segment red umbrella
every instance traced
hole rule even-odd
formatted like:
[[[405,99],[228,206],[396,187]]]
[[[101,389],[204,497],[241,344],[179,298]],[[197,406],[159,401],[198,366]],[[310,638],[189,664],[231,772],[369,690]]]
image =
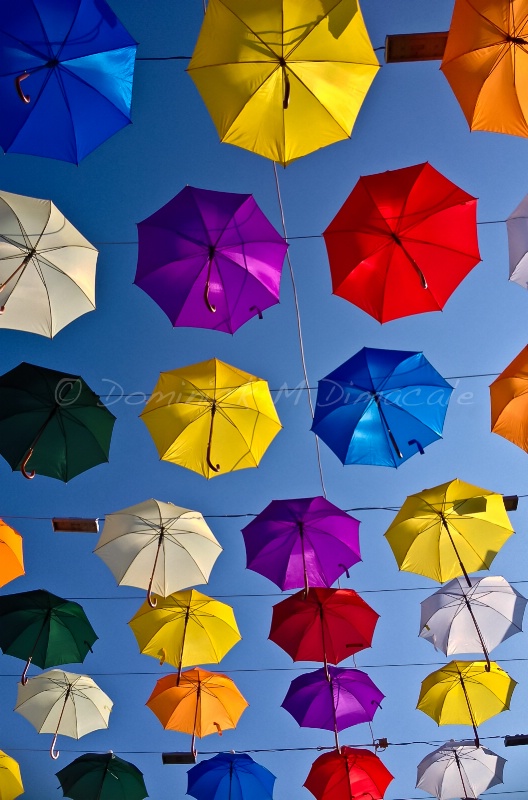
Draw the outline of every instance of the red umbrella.
[[[361,177],[342,207],[323,234],[329,257],[334,293],[350,301],[381,322],[418,313],[441,310],[457,286],[480,260],[476,224],[476,199],[455,185],[427,163]]]
[[[356,652],[371,646],[373,634],[379,616],[353,589],[312,588],[306,594],[303,590],[274,605],[269,638],[287,652],[294,661],[313,661],[337,664]]]
[[[370,751],[363,749],[344,746],[337,750],[333,750],[324,754],[316,759],[311,768],[304,785],[318,800],[350,800],[365,795],[372,800],[381,800],[387,788],[393,777],[378,757]]]

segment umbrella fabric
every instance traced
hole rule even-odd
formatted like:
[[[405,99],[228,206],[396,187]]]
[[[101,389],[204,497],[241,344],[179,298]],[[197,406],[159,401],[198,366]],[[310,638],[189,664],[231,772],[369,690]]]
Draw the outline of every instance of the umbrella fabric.
[[[333,750],[318,757],[313,764],[304,785],[318,800],[347,800],[358,797],[370,796],[371,800],[381,800],[393,777],[378,756],[369,750],[344,746],[339,751]]]
[[[239,0],[210,0],[188,70],[202,97],[222,141],[250,150],[284,165],[317,149],[349,137],[366,94],[379,68],[379,64],[369,39],[357,0],[270,0],[264,7]]]
[[[77,603],[63,599],[44,590],[35,590],[15,594],[0,596],[0,646],[4,654],[10,655],[27,661],[22,678],[23,683],[30,662],[42,668],[68,663],[82,663],[98,637],[90,624],[82,607]]]
[[[294,661],[315,661],[336,664],[359,651],[372,646],[372,639],[379,616],[356,592],[350,589],[311,588],[307,594],[303,591],[285,599],[273,607],[271,627],[269,638],[287,652]]]
[[[489,568],[496,554],[514,532],[505,509],[503,496],[456,479],[446,483],[409,496],[384,535],[392,550],[400,570],[416,573],[442,583],[464,574],[467,586],[471,586],[468,573]]]
[[[528,0],[456,0],[441,68],[459,102],[471,130],[482,130],[528,137],[528,92],[524,78],[528,64]]]
[[[188,780],[187,794],[199,800],[261,800],[272,800],[275,777],[269,770],[254,761],[249,755],[242,753],[221,753],[200,763],[190,769],[187,774]]]
[[[153,393],[140,416],[151,434],[161,459],[183,466],[209,478],[235,470],[258,466],[267,448],[282,427],[270,394],[267,382],[216,359],[203,362],[161,374]]]
[[[77,800],[142,800],[148,796],[142,773],[135,765],[110,752],[103,754],[87,753],[77,758],[56,774],[61,786],[64,796]]]
[[[506,221],[508,242],[509,258],[509,280],[516,283],[526,289],[528,288],[528,196],[526,196],[509,216]]]
[[[441,437],[448,402],[453,389],[439,374],[421,353],[415,352],[364,348],[319,382],[312,431],[323,440],[344,464],[368,464],[396,467]]]
[[[323,234],[328,253],[334,294],[348,300],[381,322],[424,312],[441,310],[459,284],[480,260],[476,222],[476,199],[458,187],[427,163],[361,177],[342,207]]]
[[[192,585],[208,582],[212,567],[223,550],[200,512],[182,508],[173,504],[152,499],[105,516],[104,526],[94,552],[103,560],[112,572],[119,585],[131,585],[148,590],[149,602],[153,603],[151,592],[166,597],[174,592]]]
[[[471,798],[475,800],[486,790],[503,782],[503,770],[506,760],[483,746],[477,748],[472,741],[457,741],[451,740],[429,754],[417,765],[417,787],[435,796],[440,800],[449,800],[453,798]]]
[[[108,461],[110,441],[115,418],[81,377],[25,363],[21,364],[0,377],[0,453],[14,470],[20,469],[26,477],[34,477],[27,470],[61,480],[65,482],[96,465]]]
[[[95,309],[95,275],[98,252],[64,216],[51,201],[0,191],[0,328],[21,330],[52,337],[76,318]]]
[[[491,413],[491,431],[512,442],[528,453],[528,346],[526,346],[490,385]]]
[[[13,800],[20,795],[24,793],[24,789],[21,777],[19,763],[2,751],[0,751],[0,800]]]
[[[522,622],[527,600],[501,576],[486,576],[479,578],[470,578],[471,587],[467,586],[465,580],[454,579],[421,602],[420,637],[429,641],[446,655],[482,652],[487,654],[503,641],[513,635],[522,631]]]
[[[23,543],[22,536],[0,519],[0,586],[4,586],[11,581],[25,574],[23,555]]]
[[[104,0],[62,0],[58,7],[55,0],[21,0],[3,12],[0,27],[0,102],[3,112],[0,127],[0,145],[7,152],[32,154],[77,163],[108,138],[129,123],[133,72],[136,44]]]
[[[255,519],[242,529],[247,559],[247,568],[267,577],[283,590],[302,587],[328,587],[352,566],[361,560],[359,541],[359,521],[320,496],[319,497],[272,501]]]
[[[139,253],[135,283],[154,299],[167,315],[174,326],[206,328],[233,333],[243,324],[278,302],[282,266],[288,245],[264,215],[251,195],[212,191],[186,186],[180,193],[159,210],[138,224]]]
[[[166,662],[180,668],[201,663],[219,663],[224,656],[241,638],[232,607],[219,601],[206,596],[192,589],[173,594],[159,601],[156,607],[152,609],[146,601],[128,623],[132,629],[142,653],[159,659],[161,664]]]

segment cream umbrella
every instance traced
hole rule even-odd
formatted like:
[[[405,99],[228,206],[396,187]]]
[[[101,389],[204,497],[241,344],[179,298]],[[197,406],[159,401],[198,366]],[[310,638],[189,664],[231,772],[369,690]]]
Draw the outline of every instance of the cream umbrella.
[[[440,800],[449,800],[453,798],[477,799],[481,793],[494,786],[503,782],[503,770],[506,760],[483,746],[476,747],[474,742],[466,740],[457,741],[451,740],[429,754],[417,765],[417,787],[435,796]]]

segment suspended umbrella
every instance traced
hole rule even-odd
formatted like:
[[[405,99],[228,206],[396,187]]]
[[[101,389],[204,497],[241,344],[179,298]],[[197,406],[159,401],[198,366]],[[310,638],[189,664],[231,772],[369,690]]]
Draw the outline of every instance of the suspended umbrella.
[[[475,746],[480,747],[477,726],[491,717],[509,708],[511,697],[516,685],[514,680],[494,662],[478,661],[453,661],[427,676],[422,682],[417,708],[433,718],[438,725],[455,724],[472,725],[475,738]]]
[[[428,755],[417,765],[417,787],[435,796],[440,800],[449,800],[453,798],[463,798],[475,800],[484,792],[494,786],[503,783],[503,770],[506,760],[483,746],[476,747],[472,741],[457,741],[451,740]]]
[[[379,616],[356,592],[350,589],[312,588],[306,593],[302,591],[283,600],[273,607],[271,627],[269,638],[281,647],[296,661],[314,661],[337,664],[348,657],[372,645],[372,639]]]
[[[267,382],[216,359],[204,362],[162,373],[151,397],[140,415],[151,434],[161,459],[175,463],[199,473],[208,478],[240,469],[258,466],[267,448],[282,427],[268,388]]]
[[[2,751],[0,751],[0,800],[13,800],[20,795],[24,793],[24,789],[21,777],[19,763]]]
[[[77,758],[56,774],[59,781],[65,797],[69,797],[75,800],[142,800],[148,796],[142,772],[132,763],[120,758],[110,751],[104,754],[88,753]]]
[[[489,568],[499,550],[514,532],[505,509],[502,495],[464,482],[457,479],[409,496],[384,535],[392,550],[400,570],[416,573],[443,583],[463,574],[468,587],[472,586],[468,573]]]
[[[304,785],[318,800],[348,800],[352,798],[369,797],[373,800],[382,800],[386,790],[393,777],[378,756],[366,749],[343,746],[338,750],[334,750],[319,756],[313,764]]]
[[[25,574],[23,555],[23,543],[22,536],[0,519],[0,586],[4,586],[11,581]]]
[[[152,499],[107,515],[102,532],[94,552],[108,565],[119,585],[129,585],[147,589],[147,598],[150,605],[155,608],[157,602],[152,593],[166,597],[174,592],[192,585],[207,582],[212,568],[222,549],[200,512],[182,508],[173,504]]]
[[[0,191],[0,329],[17,329],[52,337],[76,318],[95,309],[95,275],[98,252],[63,215],[50,200],[44,200]]]
[[[423,453],[424,448],[441,437],[448,402],[453,389],[439,374],[421,353],[415,352],[364,348],[318,383],[317,400],[312,431],[323,440],[344,464],[353,463],[397,467],[417,452]]]
[[[77,163],[120,129],[130,123],[130,109],[136,44],[104,0],[77,0],[57,6],[56,0],[20,0],[0,21],[0,101],[3,111],[0,127],[0,144],[6,152],[24,153]]]
[[[68,663],[82,663],[98,637],[90,624],[82,607],[77,603],[66,600],[44,590],[35,590],[16,594],[0,596],[0,647],[4,653],[27,661],[21,679],[23,686],[28,682],[26,676],[31,662],[42,668]]]
[[[25,478],[33,478],[36,473],[59,479],[65,482],[98,464],[108,461],[110,442],[115,418],[81,377],[26,363],[22,363],[0,377],[0,453],[14,470],[20,469]]]
[[[181,676],[181,668],[201,663],[219,663],[224,656],[241,638],[232,607],[219,601],[206,596],[192,589],[172,594],[166,598],[161,599],[153,610],[146,601],[129,622],[142,653],[159,659],[161,664],[166,662],[178,668],[177,681]]]
[[[528,64],[528,17],[526,0],[456,0],[441,68],[451,87],[461,107],[471,130],[482,130],[528,137],[528,92],[524,78]]]
[[[352,566],[361,560],[359,542],[359,521],[320,496],[319,497],[272,501],[255,519],[242,529],[247,559],[247,568],[266,576],[283,590],[302,587],[329,586]]]
[[[480,260],[476,222],[476,199],[455,185],[427,163],[361,177],[342,207],[323,234],[328,253],[334,294],[342,297],[362,309],[382,323],[408,315],[441,310],[457,286]]]
[[[491,431],[512,442],[528,453],[528,395],[527,391],[528,383],[528,346],[526,346],[490,385],[491,413]]]
[[[379,64],[369,39],[357,0],[309,0],[300,4],[295,0],[272,0],[264,6],[237,3],[233,0],[210,0],[188,70],[212,118],[221,141],[237,145],[284,165],[315,150],[349,137],[366,94],[379,68]]]
[[[489,664],[489,652],[506,639],[522,630],[522,622],[527,600],[501,576],[487,576],[480,578],[470,578],[470,588],[457,577],[421,602],[420,636],[430,642],[447,655],[462,653],[472,653],[481,651]]]
[[[139,252],[135,283],[155,300],[175,326],[206,328],[233,333],[243,324],[278,302],[282,266],[288,245],[264,215],[251,195],[212,191],[186,186],[180,193],[159,210],[138,224]]]
[[[506,221],[508,241],[509,257],[509,280],[516,283],[526,289],[528,288],[528,196],[526,196],[509,216]]]
[[[219,753],[213,757],[194,766],[187,772],[188,782],[187,794],[199,800],[243,800],[272,800],[275,777],[269,770],[257,763],[248,755],[244,753]]]
[[[110,714],[113,704],[111,700],[90,677],[58,670],[51,670],[28,680],[26,684],[19,684],[15,710],[29,721],[39,733],[54,733],[49,755],[56,760],[60,753],[54,749],[59,734],[77,739],[95,730],[107,728]]]

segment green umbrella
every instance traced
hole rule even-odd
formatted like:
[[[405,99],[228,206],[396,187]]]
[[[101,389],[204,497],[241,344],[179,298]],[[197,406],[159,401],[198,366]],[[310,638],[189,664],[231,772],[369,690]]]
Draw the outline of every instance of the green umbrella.
[[[26,674],[31,662],[42,668],[66,664],[83,662],[90,648],[98,638],[88,620],[82,607],[77,603],[63,599],[43,589],[0,596],[0,647],[4,653],[25,660],[26,664],[21,679],[22,685],[27,683]]]
[[[36,473],[66,481],[100,463],[108,461],[110,442],[115,417],[101,402],[99,398],[80,377],[25,363],[21,364],[0,377],[0,453],[15,471],[20,468],[25,477],[30,478]]]
[[[136,766],[116,756],[111,752],[104,754],[98,754],[88,753],[80,756],[56,774],[60,782],[64,796],[79,800],[141,800],[148,796],[142,774]]]

